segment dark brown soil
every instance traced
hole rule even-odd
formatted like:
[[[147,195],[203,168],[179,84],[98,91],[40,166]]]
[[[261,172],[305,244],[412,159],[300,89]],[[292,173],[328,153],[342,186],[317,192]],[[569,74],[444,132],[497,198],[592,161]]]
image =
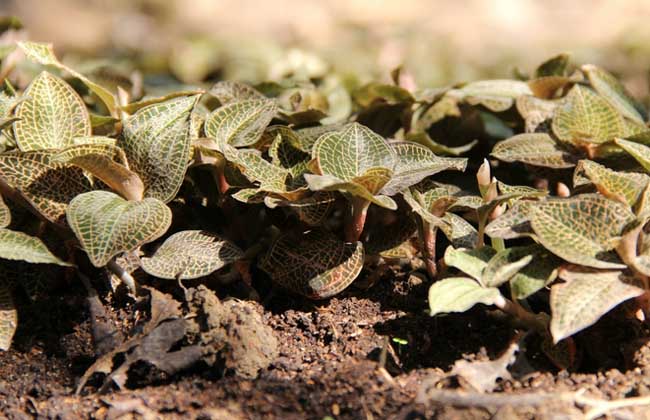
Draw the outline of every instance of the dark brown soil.
[[[464,418],[582,418],[581,406],[568,402],[545,403],[538,406],[462,407],[443,402],[416,402],[423,383],[435,383],[435,388],[469,393],[469,385],[462,379],[448,374],[450,368],[458,359],[481,360],[493,359],[507,348],[517,331],[508,320],[481,307],[464,314],[434,319],[425,314],[426,285],[417,276],[399,276],[385,278],[366,291],[354,286],[336,298],[314,303],[279,292],[265,304],[264,318],[274,330],[280,344],[280,354],[276,361],[255,380],[244,380],[211,367],[200,366],[172,377],[166,377],[147,366],[138,366],[130,375],[129,389],[98,395],[94,386],[87,386],[79,397],[74,394],[76,382],[94,359],[90,322],[82,293],[52,293],[47,299],[20,307],[20,325],[12,350],[0,354],[0,413],[10,419],[37,418],[75,419],[178,418],[226,419],[251,418],[375,419]],[[526,357],[519,375],[499,383],[495,390],[498,394],[568,392],[583,389],[593,398],[615,399],[650,395],[650,349],[645,346],[647,333],[632,322],[611,324],[604,320],[597,330],[593,328],[578,337],[578,347],[590,349],[584,352],[579,369],[585,373],[558,372],[539,350],[539,339],[533,336],[527,339]],[[138,314],[126,306],[110,314],[118,327],[127,327]],[[649,409],[646,405],[621,414],[634,418],[649,417]],[[406,340],[407,344],[398,344],[393,338]]]

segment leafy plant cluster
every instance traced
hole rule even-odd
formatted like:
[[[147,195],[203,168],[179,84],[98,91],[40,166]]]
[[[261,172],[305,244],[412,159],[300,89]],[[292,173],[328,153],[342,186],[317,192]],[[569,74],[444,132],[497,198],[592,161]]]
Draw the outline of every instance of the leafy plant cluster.
[[[21,51],[26,60],[43,69],[22,91],[9,81],[30,72],[19,66],[8,72],[0,98],[0,188],[2,195],[0,240],[0,348],[8,349],[18,321],[11,295],[19,285],[33,298],[56,276],[48,265],[62,266],[59,277],[76,272],[86,278],[105,268],[135,296],[154,278],[180,282],[198,278],[255,285],[262,279],[309,299],[326,299],[346,289],[365,269],[369,275],[397,263],[426,271],[433,282],[428,297],[431,315],[466,311],[478,303],[496,306],[544,338],[549,356],[556,361],[574,352],[571,336],[592,324],[622,302],[634,298],[629,309],[640,318],[649,315],[650,237],[645,228],[650,215],[650,136],[646,111],[609,72],[589,64],[574,69],[563,54],[541,64],[532,75],[511,80],[485,80],[436,89],[406,89],[400,68],[393,73],[393,83],[346,84],[342,79],[314,79],[296,76],[252,86],[234,81],[220,81],[210,87],[179,88],[161,96],[139,96],[118,82],[107,88],[58,61],[50,44],[21,42],[3,52],[3,59]]]

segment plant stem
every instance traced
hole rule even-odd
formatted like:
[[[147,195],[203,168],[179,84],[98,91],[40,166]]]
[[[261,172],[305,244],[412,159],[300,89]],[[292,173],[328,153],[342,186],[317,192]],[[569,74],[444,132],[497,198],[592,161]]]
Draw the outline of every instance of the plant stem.
[[[505,250],[505,243],[503,239],[501,238],[491,238],[491,243],[493,248],[498,252]]]
[[[512,301],[504,297],[503,300],[495,303],[498,308],[517,319],[529,328],[541,333],[547,333],[547,327],[546,323],[532,313],[525,309],[515,301]]]
[[[422,247],[421,251],[427,272],[432,280],[436,278],[437,274],[436,253],[436,242],[437,226],[434,226],[430,223],[420,219],[418,225],[419,234]]]
[[[106,267],[122,281],[131,291],[135,295],[137,295],[136,284],[134,278],[118,264],[112,259],[108,263]]]
[[[351,211],[345,227],[345,238],[346,242],[357,242],[361,237],[365,223],[367,214],[367,210],[370,204],[370,201],[359,197],[353,197],[351,200]]]

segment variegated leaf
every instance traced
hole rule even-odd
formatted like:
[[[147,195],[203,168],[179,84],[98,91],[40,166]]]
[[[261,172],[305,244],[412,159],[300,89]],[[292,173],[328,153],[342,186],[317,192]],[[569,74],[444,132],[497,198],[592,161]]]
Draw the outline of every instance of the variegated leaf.
[[[9,207],[5,202],[1,195],[0,197],[0,228],[6,228],[11,222],[11,213]]]
[[[533,95],[527,83],[521,81],[511,80],[484,80],[466,84],[460,90],[465,101],[472,105],[482,105],[494,112],[501,112],[506,110],[512,106],[516,98],[522,95]]]
[[[64,266],[71,266],[71,264],[64,262],[50,252],[46,246],[39,238],[31,236],[21,232],[14,231],[4,228],[0,228],[0,258],[11,260],[25,261],[30,263],[53,264]]]
[[[635,286],[619,271],[581,272],[563,270],[559,276],[567,282],[554,285],[551,289],[550,303],[552,315],[550,326],[550,330],[555,343],[580,331],[592,325],[613,308],[625,300],[639,296],[644,293],[643,289]]]
[[[362,270],[364,258],[364,251],[361,243],[344,243],[328,232],[315,230],[296,236],[289,234],[284,235],[276,240],[260,263],[260,267],[271,276],[274,282],[292,291],[314,299],[324,299],[339,293],[353,282]]]
[[[171,210],[160,200],[153,198],[146,198],[141,201],[128,201],[113,193],[105,191],[94,191],[79,195],[70,203],[67,212],[67,220],[90,260],[97,267],[105,266],[111,258],[122,252],[130,251],[163,235],[169,227],[171,222]]]
[[[634,142],[627,140],[617,138],[614,143],[619,146],[634,158],[646,171],[650,172],[650,147],[640,143]]]
[[[575,158],[571,153],[561,146],[546,133],[525,133],[516,135],[510,138],[497,143],[492,150],[491,155],[502,161],[509,162],[513,162],[518,161],[532,165],[553,168],[567,168],[575,166]]]
[[[250,99],[231,103],[218,107],[206,120],[204,128],[206,135],[216,140],[218,144],[228,144],[234,147],[246,147],[255,144],[261,137],[264,130],[278,111],[278,107],[276,101],[265,99]]]
[[[168,202],[172,200],[178,191],[184,178],[188,163],[191,139],[189,133],[189,122],[191,113],[200,96],[188,96],[174,99],[142,108],[124,122],[123,136],[118,145],[125,151],[131,169],[139,175],[145,186],[144,196],[158,199],[164,202]]]
[[[607,252],[616,247],[624,230],[634,219],[634,215],[626,204],[611,200],[601,195],[595,194],[586,194],[564,199],[553,199],[538,203],[531,207],[530,218],[532,228],[541,244],[551,252],[567,261],[577,264],[598,268],[624,268],[624,265],[616,261],[615,256]]]
[[[626,203],[631,207],[635,206],[641,197],[644,191],[650,182],[650,177],[644,174],[616,171],[609,169],[604,166],[592,161],[586,160],[581,160],[576,167],[574,174],[574,186],[579,186],[581,177],[585,177],[587,181],[594,184],[600,193],[611,199]]]
[[[442,144],[437,142],[430,138],[427,132],[411,132],[406,135],[406,140],[420,144],[430,149],[433,153],[454,156],[459,156],[469,151],[478,144],[478,140],[474,140],[464,145],[455,147]]]
[[[456,268],[466,274],[478,281],[481,282],[483,270],[487,267],[488,261],[497,254],[493,248],[486,246],[473,249],[455,249],[449,246],[445,252],[444,259],[446,265]]]
[[[17,44],[29,59],[44,65],[50,65],[62,70],[66,71],[83,82],[88,88],[100,98],[107,108],[110,114],[115,114],[116,104],[115,96],[105,88],[92,81],[83,75],[64,65],[57,59],[53,51],[52,44],[24,41]]]
[[[574,144],[594,143],[599,144],[623,135],[625,128],[623,117],[611,106],[607,100],[587,87],[577,85],[572,88],[564,99],[562,104],[556,108],[552,124],[553,133],[562,141]]]
[[[224,105],[234,102],[252,99],[266,99],[264,95],[247,84],[233,81],[221,81],[213,85],[208,92],[212,96],[213,96],[223,105]]]
[[[589,64],[581,66],[581,70],[587,75],[590,83],[596,91],[610,103],[620,113],[626,117],[643,125],[646,113],[642,106],[636,101],[632,97],[625,88],[614,76],[602,69],[594,65]]]
[[[498,288],[487,288],[483,287],[474,280],[466,277],[451,277],[436,282],[429,288],[428,298],[431,316],[442,313],[465,312],[477,304],[481,303],[486,305],[490,305],[498,303],[504,300],[500,293]]]
[[[80,168],[60,164],[53,161],[51,152],[8,152],[0,154],[0,178],[11,188],[15,190],[45,218],[55,223],[66,223],[62,220],[68,204],[76,195],[92,190],[92,186]]]
[[[525,236],[529,236],[533,235],[529,213],[531,208],[535,203],[531,201],[518,201],[512,206],[506,212],[489,223],[485,229],[485,233],[492,238],[513,239]]]
[[[85,105],[80,97],[69,85],[59,78],[44,71],[35,79],[31,83],[23,95],[27,98],[17,107],[16,117],[21,119],[14,124],[14,134],[19,148],[23,151],[31,151],[49,149],[59,149],[72,145],[74,137],[81,137],[90,135],[91,131],[90,119]]]
[[[452,158],[438,157],[429,149],[421,145],[410,142],[396,142],[391,145],[397,156],[397,163],[390,181],[383,188],[381,192],[386,195],[391,196],[396,194],[409,187],[418,183],[425,178],[445,170],[453,170],[464,171],[467,164],[467,159],[461,158]]]
[[[5,351],[10,348],[15,331],[17,327],[18,318],[17,315],[17,311],[14,305],[9,286],[4,281],[0,281],[0,350]]]
[[[149,274],[163,279],[191,279],[203,277],[241,258],[244,254],[237,246],[213,233],[199,230],[178,232],[166,239],[151,257],[141,259],[142,268]]]

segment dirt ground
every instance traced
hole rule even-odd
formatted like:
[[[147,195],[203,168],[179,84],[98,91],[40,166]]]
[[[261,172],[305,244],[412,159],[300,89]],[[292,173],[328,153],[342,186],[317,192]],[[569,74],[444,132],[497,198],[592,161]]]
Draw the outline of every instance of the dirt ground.
[[[609,400],[650,395],[650,347],[646,346],[648,332],[633,322],[608,328],[608,320],[576,337],[579,347],[589,349],[582,355],[578,373],[559,371],[544,357],[534,336],[527,340],[526,354],[511,378],[499,382],[494,393],[483,396],[533,395],[533,400],[493,401],[489,407],[479,398],[473,401],[470,387],[463,379],[447,373],[456,360],[485,360],[496,358],[518,333],[508,321],[483,308],[444,318],[430,318],[425,312],[426,283],[414,275],[390,274],[368,289],[362,290],[362,280],[337,297],[315,304],[277,292],[259,309],[281,343],[278,359],[255,380],[240,379],[218,368],[197,367],[169,378],[146,365],[132,367],[126,390],[97,395],[97,379],[78,396],[74,394],[76,382],[94,359],[92,337],[83,294],[55,292],[44,300],[21,308],[19,329],[12,350],[0,354],[0,413],[8,419],[46,418],[51,419],[95,418],[99,419],[160,418],[241,419],[274,418],[346,419],[503,418],[583,418],[585,407],[552,395],[572,395],[573,391],[584,390],[589,397]],[[131,324],[134,311],[127,306],[116,310],[110,315],[116,326]],[[650,418],[650,406],[618,411],[615,418]],[[425,389],[434,389],[429,398],[423,397]]]

